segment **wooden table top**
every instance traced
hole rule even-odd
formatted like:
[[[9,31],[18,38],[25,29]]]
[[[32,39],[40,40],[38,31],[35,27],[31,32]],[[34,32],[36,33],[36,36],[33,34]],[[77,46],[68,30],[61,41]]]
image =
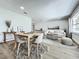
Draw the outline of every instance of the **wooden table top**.
[[[37,36],[41,34],[42,33],[17,33],[14,35],[25,36],[32,37],[33,35],[37,35]]]

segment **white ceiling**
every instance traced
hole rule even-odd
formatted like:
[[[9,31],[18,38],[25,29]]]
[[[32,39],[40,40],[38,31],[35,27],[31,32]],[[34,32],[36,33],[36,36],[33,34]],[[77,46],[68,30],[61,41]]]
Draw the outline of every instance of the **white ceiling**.
[[[23,14],[24,11],[25,11],[29,14],[28,15],[32,17],[33,21],[37,22],[38,20],[38,22],[43,20],[44,21],[56,18],[59,18],[70,14],[76,4],[78,0],[0,0],[0,7],[5,8],[18,13]],[[25,8],[25,9],[23,12],[21,9],[20,11],[20,6],[24,6]]]

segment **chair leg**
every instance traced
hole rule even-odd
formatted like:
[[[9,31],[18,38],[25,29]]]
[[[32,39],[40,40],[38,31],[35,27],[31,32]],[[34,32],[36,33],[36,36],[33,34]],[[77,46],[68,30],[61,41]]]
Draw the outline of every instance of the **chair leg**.
[[[17,50],[17,52],[16,56],[17,54],[16,59],[18,59],[19,55],[18,57],[19,51],[19,49],[21,44],[19,42]]]
[[[40,59],[42,59],[42,55],[40,53]]]
[[[39,44],[37,44],[37,58],[39,59],[39,53],[38,52]]]
[[[18,43],[14,42],[14,46],[13,50],[15,50],[17,46],[17,44]]]

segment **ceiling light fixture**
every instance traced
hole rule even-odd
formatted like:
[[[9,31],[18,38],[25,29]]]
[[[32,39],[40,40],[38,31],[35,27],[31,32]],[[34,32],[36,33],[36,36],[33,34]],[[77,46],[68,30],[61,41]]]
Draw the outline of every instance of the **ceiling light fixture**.
[[[24,15],[27,15],[27,13],[28,12],[24,11]]]
[[[19,7],[21,8],[19,9],[24,10],[24,7],[22,6]]]

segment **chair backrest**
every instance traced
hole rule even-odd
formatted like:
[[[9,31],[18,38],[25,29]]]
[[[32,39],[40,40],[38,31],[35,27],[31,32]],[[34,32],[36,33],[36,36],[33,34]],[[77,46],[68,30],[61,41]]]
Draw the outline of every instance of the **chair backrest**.
[[[36,43],[41,43],[43,39],[43,33],[41,33],[37,38],[35,42]]]

